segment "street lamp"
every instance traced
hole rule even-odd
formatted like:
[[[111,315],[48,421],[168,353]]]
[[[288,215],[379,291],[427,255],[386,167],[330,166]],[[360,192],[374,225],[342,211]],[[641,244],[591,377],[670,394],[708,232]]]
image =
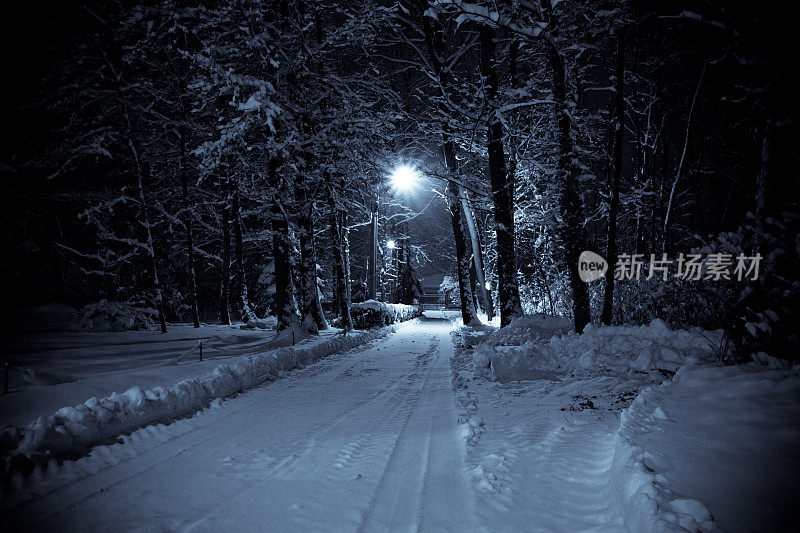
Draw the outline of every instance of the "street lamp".
[[[413,190],[417,184],[420,178],[419,172],[414,168],[408,165],[402,164],[395,168],[390,177],[391,183],[395,189],[401,192],[407,192]]]
[[[388,249],[392,250],[396,248],[396,244],[395,241],[390,239],[390,240],[387,241],[386,246]]]

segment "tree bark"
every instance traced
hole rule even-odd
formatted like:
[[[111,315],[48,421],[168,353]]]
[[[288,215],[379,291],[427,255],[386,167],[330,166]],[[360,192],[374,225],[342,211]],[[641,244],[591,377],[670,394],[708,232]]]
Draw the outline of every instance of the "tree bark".
[[[671,186],[664,217],[664,239],[662,248],[662,252],[669,253],[673,244],[671,241],[671,214],[673,207],[673,203],[678,183],[683,172],[683,168],[687,152],[689,142],[692,120],[693,115],[697,98],[706,70],[708,64],[704,62],[703,67],[696,86],[689,109],[686,122],[684,141],[683,147],[675,173],[675,177]]]
[[[146,230],[147,246],[153,272],[153,280],[161,332],[166,334],[167,328],[165,317],[165,309],[161,285],[159,279],[156,255],[153,242],[151,226],[148,213],[143,181],[143,173],[137,159],[138,187],[142,211],[143,221]],[[131,139],[131,147],[133,145]]]
[[[561,191],[560,202],[563,215],[562,235],[565,261],[568,269],[568,276],[573,298],[573,312],[575,332],[581,333],[590,320],[589,298],[586,285],[580,278],[578,268],[578,257],[585,247],[585,237],[583,203],[578,183],[573,141],[571,135],[571,120],[566,91],[566,74],[563,59],[553,42],[548,42],[548,59],[553,76],[553,96],[557,106],[557,113],[559,156],[557,167],[558,174],[561,178]]]
[[[773,126],[771,121],[767,120],[763,128],[761,147],[761,158],[759,171],[756,178],[755,217],[755,237],[757,252],[763,239],[764,229],[764,222],[768,213],[769,189],[769,173],[771,161],[771,154]]]
[[[475,258],[474,254],[469,254],[469,284],[471,297],[476,311],[476,314],[481,312],[482,310],[480,303],[480,299],[478,295],[477,283],[477,270],[475,264]]]
[[[222,281],[221,288],[220,311],[220,322],[224,325],[231,325],[230,310],[230,278],[231,249],[230,242],[231,238],[230,231],[230,224],[231,212],[229,187],[228,191],[223,209],[222,220],[223,248]]]
[[[350,327],[352,327],[352,322],[350,318],[349,308],[352,300],[351,289],[351,278],[349,238],[349,229],[347,225],[347,212],[343,209],[340,214],[341,218],[340,224],[342,241],[343,254],[345,289],[345,300],[344,300],[347,311],[347,316],[350,323]]]
[[[246,323],[256,320],[255,312],[253,312],[249,302],[248,291],[245,275],[243,243],[243,235],[241,219],[240,196],[238,182],[231,183],[233,187],[232,196],[232,209],[236,263],[236,275],[239,291],[242,319]]]
[[[108,65],[114,76],[115,89],[117,93],[118,100],[123,112],[127,142],[134,168],[142,216],[142,223],[145,229],[146,237],[146,247],[150,260],[153,273],[153,284],[155,295],[155,300],[158,312],[161,332],[166,334],[167,330],[165,318],[165,309],[162,290],[160,283],[151,227],[144,188],[144,169],[133,136],[133,131],[128,106],[124,98],[123,91],[120,85],[120,76],[109,61]]]
[[[192,311],[193,324],[196,329],[200,327],[195,265],[193,239],[193,207],[190,203],[188,189],[188,156],[186,144],[188,135],[189,105],[186,94],[187,90],[186,81],[188,74],[187,60],[182,59],[179,85],[181,89],[180,101],[181,111],[181,122],[179,128],[179,143],[180,173],[184,214],[184,223],[186,234],[187,262],[187,272],[189,279],[190,306]],[[186,39],[184,33],[183,38],[185,44]]]
[[[607,261],[612,265],[616,263],[617,249],[616,243],[617,233],[617,220],[619,205],[619,195],[622,160],[622,148],[624,128],[624,51],[625,45],[624,30],[619,28],[617,39],[616,94],[616,114],[614,138],[613,171],[611,186],[607,240]],[[613,317],[614,275],[610,271],[606,273],[604,297],[601,319],[604,324],[610,325]]]
[[[300,265],[300,289],[302,325],[307,331],[314,333],[329,328],[323,313],[319,297],[319,291],[317,281],[317,267],[313,217],[312,219],[313,203],[309,196],[307,187],[301,178],[297,184],[299,211],[297,222],[299,230],[298,235],[301,256]]]
[[[507,325],[516,317],[522,315],[522,311],[517,278],[515,248],[515,234],[513,208],[514,183],[507,171],[503,143],[503,126],[496,113],[490,110],[487,132],[489,163],[489,173],[494,203],[494,215],[496,223],[498,258],[497,258],[501,328]],[[485,25],[480,29],[481,55],[481,71],[484,81],[486,96],[490,109],[495,105],[498,89],[498,79],[495,55],[495,29]]]
[[[461,301],[462,320],[465,325],[470,324],[476,319],[476,315],[468,282],[470,259],[467,252],[462,226],[461,214],[462,210],[458,199],[459,188],[453,181],[449,179],[447,187],[449,197],[448,204],[451,216],[451,223],[455,242],[457,265],[457,273],[459,284],[459,294]],[[457,162],[455,156],[455,147],[453,141],[448,141],[444,146],[445,164],[453,177],[457,170]]]
[[[371,213],[370,232],[370,254],[368,258],[367,299],[377,299],[377,288],[378,284],[377,265],[377,250],[378,228],[378,220],[377,201]]]
[[[332,195],[330,199],[331,215],[331,222],[330,226],[332,246],[333,245],[335,289],[334,306],[338,314],[341,318],[341,325],[343,329],[348,330],[353,329],[352,320],[349,309],[349,292],[346,287],[344,239],[343,230],[341,221],[342,217]]]
[[[457,275],[458,279],[463,323],[468,324],[477,319],[468,283],[469,258],[467,254],[461,220],[461,209],[459,199],[459,186],[451,180],[457,179],[458,166],[455,155],[455,147],[445,123],[443,138],[444,142],[443,147],[445,165],[450,176],[447,187],[449,196],[448,201],[456,251]],[[420,16],[430,62],[444,92],[451,82],[450,73],[442,68],[441,59],[444,55],[445,45],[443,29],[437,18],[432,18],[424,14],[427,5],[420,2],[410,6]],[[444,115],[448,111],[445,105],[441,104],[440,109]]]
[[[275,306],[278,332],[279,331],[297,326],[297,312],[293,295],[292,267],[290,258],[291,254],[289,239],[289,224],[280,202],[280,193],[282,188],[277,177],[278,162],[274,161],[270,163],[270,183],[274,192],[274,197],[271,209],[271,213],[274,271],[275,287]]]
[[[466,197],[466,192],[462,191],[464,195],[461,201],[471,240],[473,256],[473,264],[475,269],[476,281],[479,286],[478,290],[481,294],[485,312],[486,312],[488,321],[494,319],[494,308],[490,293],[486,286],[486,282],[483,261],[483,256],[479,238],[472,210]]]
[[[187,268],[189,279],[190,305],[192,312],[193,324],[196,329],[200,327],[195,265],[194,257],[193,234],[193,215],[192,208],[189,201],[188,184],[187,160],[185,139],[186,137],[185,126],[182,126],[180,136],[180,149],[182,194],[184,211],[184,223],[186,234],[187,262]]]

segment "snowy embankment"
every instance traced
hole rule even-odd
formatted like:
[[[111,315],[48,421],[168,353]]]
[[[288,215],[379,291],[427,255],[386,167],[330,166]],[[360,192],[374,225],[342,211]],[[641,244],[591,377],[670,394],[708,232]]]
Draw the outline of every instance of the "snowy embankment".
[[[244,357],[234,363],[219,365],[209,374],[203,377],[185,379],[170,387],[156,387],[147,391],[136,385],[121,394],[114,393],[102,399],[91,398],[79,406],[61,408],[52,415],[38,418],[30,424],[21,427],[9,426],[0,433],[0,448],[4,449],[3,470],[5,476],[11,475],[15,470],[30,470],[36,459],[45,460],[52,456],[80,453],[87,447],[152,422],[183,417],[207,406],[216,399],[228,397],[242,390],[254,387],[284,372],[339,351],[343,351],[388,334],[392,328],[382,328],[376,330],[351,332],[347,335],[337,335],[308,347],[285,347],[262,354]]]
[[[0,359],[10,364],[9,394],[0,396],[0,428],[9,425],[21,426],[39,417],[51,414],[63,406],[75,405],[93,396],[101,398],[139,386],[145,389],[172,385],[183,379],[202,377],[208,374],[219,364],[236,361],[243,357],[262,353],[292,344],[291,331],[278,334],[272,329],[246,330],[237,325],[226,326],[205,324],[195,329],[191,324],[170,324],[168,334],[146,330],[118,332],[88,332],[24,331],[5,338],[0,350]],[[306,346],[323,341],[341,331],[331,329],[314,336],[295,336],[296,344]]]
[[[672,380],[644,390],[621,416],[620,426],[615,437],[615,451],[612,469],[615,492],[629,520],[629,530],[640,531],[686,529],[690,531],[712,529],[715,525],[726,531],[755,531],[767,528],[777,531],[800,530],[800,518],[796,512],[796,498],[800,485],[800,376],[767,369],[758,363],[742,366],[715,367],[689,366],[681,368]]]
[[[571,323],[559,317],[548,317],[544,315],[531,315],[520,318],[509,326],[510,331],[501,330],[493,334],[476,349],[474,356],[476,371],[493,380],[504,381],[536,378],[552,374],[591,372],[614,372],[622,374],[658,372],[675,373],[680,366],[713,360],[711,345],[718,345],[720,334],[681,330],[671,331],[661,320],[653,320],[651,324],[644,326],[599,327],[589,324],[581,336],[571,331]]]
[[[470,362],[475,378],[461,368],[454,375],[474,478],[488,509],[527,508],[510,528],[524,530],[527,522],[535,519],[545,529],[609,528],[636,531],[704,531],[719,526],[731,530],[756,530],[771,522],[790,529],[796,525],[790,500],[800,487],[800,458],[800,378],[794,370],[777,371],[756,363],[733,367],[716,364],[720,333],[668,329],[660,320],[641,327],[588,327],[582,336],[569,332],[569,323],[557,318],[534,314],[491,334],[466,328],[461,333],[464,349],[476,345]],[[569,504],[548,496],[552,491],[572,494]],[[575,523],[575,513],[582,513],[583,525]],[[489,513],[488,522],[502,519]]]

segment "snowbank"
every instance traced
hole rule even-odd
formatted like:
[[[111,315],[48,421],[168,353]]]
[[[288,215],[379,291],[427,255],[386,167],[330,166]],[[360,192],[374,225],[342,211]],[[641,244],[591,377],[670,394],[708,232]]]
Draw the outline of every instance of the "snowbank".
[[[675,372],[682,366],[713,358],[712,346],[722,333],[703,333],[685,330],[670,330],[660,319],[653,320],[649,325],[597,327],[588,325],[581,336],[573,332],[565,333],[568,322],[561,318],[542,315],[532,315],[517,319],[522,323],[515,328],[516,321],[507,327],[512,329],[507,332],[501,329],[476,348],[474,355],[475,368],[478,374],[499,381],[533,379],[553,374],[611,372],[626,374],[635,372],[646,373],[653,371]]]
[[[150,308],[133,307],[123,303],[103,300],[85,306],[68,326],[69,331],[76,332],[86,331],[97,332],[139,330],[156,328],[155,319],[157,311]]]
[[[626,516],[626,524],[631,531],[676,530],[705,531],[717,526],[725,530],[756,531],[768,524],[775,530],[794,530],[798,525],[795,496],[800,488],[800,450],[796,447],[800,437],[800,377],[750,364],[742,366],[710,367],[684,367],[668,382],[644,390],[622,414],[615,440],[612,479],[615,495]],[[686,498],[681,494],[689,494],[703,501]]]
[[[800,367],[789,367],[761,353],[748,365],[724,366],[716,362],[722,332],[671,330],[660,320],[640,327],[587,327],[583,335],[556,333],[559,318],[536,316],[521,319],[508,331],[501,330],[485,336],[472,355],[476,373],[499,381],[532,380],[500,386],[476,379],[468,388],[482,392],[479,408],[464,409],[465,420],[481,415],[490,422],[481,428],[488,434],[476,444],[476,461],[484,471],[499,478],[492,486],[518,482],[492,461],[492,453],[507,457],[522,453],[530,454],[513,469],[518,470],[542,458],[543,465],[535,465],[525,475],[533,480],[543,469],[548,477],[545,482],[576,481],[567,492],[580,504],[579,487],[587,483],[613,503],[621,521],[618,529],[638,532],[731,530],[758,531],[768,524],[773,530],[796,531],[800,523],[795,509],[800,479]],[[469,443],[478,439],[472,423],[464,431]],[[469,405],[473,395],[458,394],[462,405]],[[475,332],[467,328],[461,332],[465,339]],[[468,380],[458,379],[455,386],[468,384]],[[499,438],[505,446],[492,449]],[[570,530],[560,525],[547,530]]]
[[[398,304],[387,303],[374,300],[368,300],[364,302],[350,304],[350,311],[355,329],[367,329],[373,327],[384,326],[399,322],[406,321],[421,315],[419,307],[414,305]]]
[[[266,353],[245,358],[233,364],[220,365],[206,377],[186,379],[170,387],[158,387],[148,390],[133,386],[122,394],[114,393],[102,400],[94,397],[77,406],[60,408],[53,416],[41,417],[23,427],[6,427],[0,434],[0,449],[4,450],[3,465],[4,476],[8,476],[18,469],[25,469],[33,457],[79,453],[88,446],[158,420],[172,419],[192,413],[208,405],[217,398],[224,398],[245,389],[256,386],[281,373],[337,352],[343,351],[388,334],[392,328],[382,329],[339,335],[309,347],[285,347]]]
[[[629,408],[622,412],[620,426],[614,438],[614,452],[610,475],[612,491],[623,513],[628,530],[642,533],[668,531],[707,531],[713,529],[713,519],[708,509],[699,501],[674,495],[670,489],[666,488],[667,480],[657,467],[657,458],[633,441],[634,428],[653,431],[653,421],[666,419],[665,413],[658,407],[649,407],[650,412],[646,413],[647,395],[642,393]]]
[[[538,313],[529,315],[525,315],[514,320],[507,326],[495,331],[487,337],[485,342],[492,345],[519,346],[531,340],[547,340],[554,336],[566,334],[573,329],[572,322],[562,317]]]

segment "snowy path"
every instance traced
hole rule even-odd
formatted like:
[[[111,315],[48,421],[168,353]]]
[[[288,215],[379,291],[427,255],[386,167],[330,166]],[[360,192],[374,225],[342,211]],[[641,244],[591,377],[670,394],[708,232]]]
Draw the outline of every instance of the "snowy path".
[[[446,320],[425,320],[415,325],[399,326],[397,333],[362,350],[332,356],[269,385],[252,390],[193,417],[167,426],[159,425],[138,430],[119,444],[96,448],[90,456],[62,467],[64,478],[82,478],[57,488],[15,512],[19,525],[74,530],[146,529],[151,530],[443,530],[462,531],[476,528],[468,477],[464,465],[464,442],[457,419],[450,377],[451,323]]]

